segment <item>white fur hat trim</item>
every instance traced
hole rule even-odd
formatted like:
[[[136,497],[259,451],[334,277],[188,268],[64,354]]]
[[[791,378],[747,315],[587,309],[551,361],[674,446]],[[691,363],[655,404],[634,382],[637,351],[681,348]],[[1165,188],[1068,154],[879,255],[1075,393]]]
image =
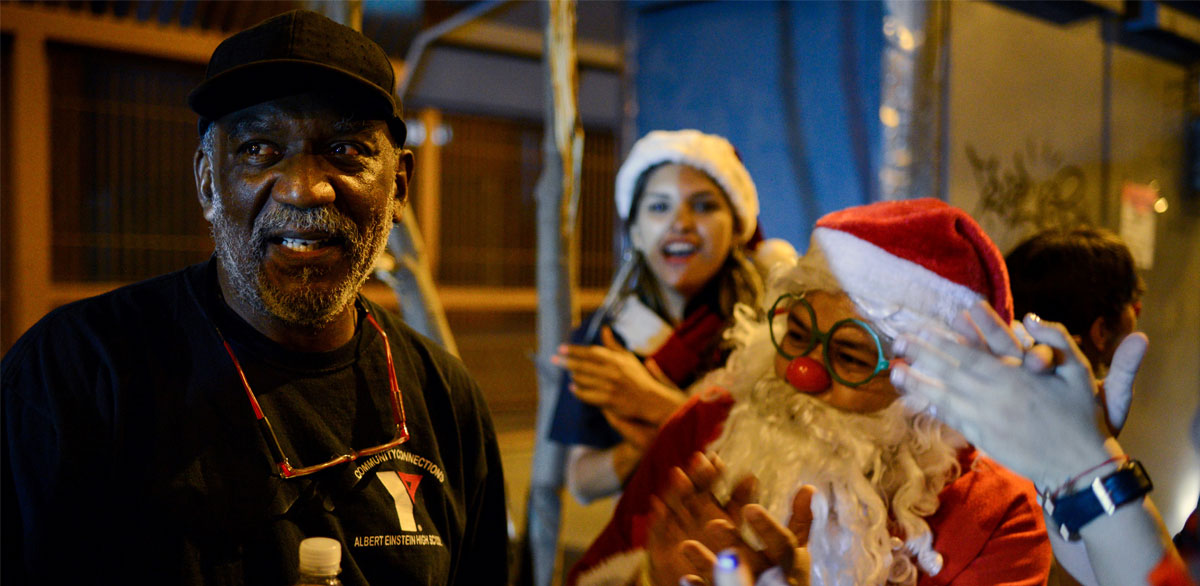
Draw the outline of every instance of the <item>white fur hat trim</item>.
[[[959,313],[984,298],[980,294],[965,286],[943,277],[916,263],[892,254],[873,244],[843,231],[818,226],[813,232],[810,250],[815,249],[826,258],[828,270],[833,274],[843,291],[854,297],[935,319],[944,324],[950,324]]]
[[[674,131],[652,131],[635,143],[617,175],[615,196],[618,213],[626,221],[630,215],[635,186],[643,173],[652,166],[662,163],[684,164],[701,170],[714,180],[727,195],[739,221],[741,232],[737,236],[740,243],[746,243],[755,231],[759,208],[756,188],[747,170],[728,141],[720,136],[708,134],[692,129]]]

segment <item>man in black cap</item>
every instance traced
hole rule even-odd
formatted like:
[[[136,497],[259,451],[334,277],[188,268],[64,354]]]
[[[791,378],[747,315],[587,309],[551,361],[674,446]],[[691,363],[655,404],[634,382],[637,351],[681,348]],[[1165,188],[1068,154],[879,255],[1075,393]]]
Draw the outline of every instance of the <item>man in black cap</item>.
[[[500,584],[507,577],[507,536],[503,481],[495,435],[482,394],[458,361],[359,294],[405,203],[414,156],[403,148],[405,132],[390,62],[382,49],[362,35],[315,13],[298,11],[274,17],[223,42],[212,55],[205,80],[188,98],[200,118],[201,144],[193,159],[199,202],[212,228],[216,254],[205,263],[59,308],[29,330],[3,359],[3,570],[6,583],[292,584],[298,579],[298,544],[308,536],[330,537],[342,542],[341,579],[344,584]]]

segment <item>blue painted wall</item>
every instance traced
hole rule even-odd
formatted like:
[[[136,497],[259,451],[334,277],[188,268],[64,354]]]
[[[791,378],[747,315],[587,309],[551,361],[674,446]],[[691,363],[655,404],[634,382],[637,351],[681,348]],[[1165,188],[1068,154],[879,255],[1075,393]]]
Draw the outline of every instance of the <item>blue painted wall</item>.
[[[641,3],[632,6],[632,31],[635,38],[633,85],[637,107],[635,123],[639,136],[653,129],[695,128],[727,137],[740,152],[758,188],[763,211],[761,218],[766,236],[785,238],[804,251],[815,219],[829,211],[874,200],[881,139],[878,118],[881,82],[883,5],[877,2],[812,2],[756,1],[752,2]]]

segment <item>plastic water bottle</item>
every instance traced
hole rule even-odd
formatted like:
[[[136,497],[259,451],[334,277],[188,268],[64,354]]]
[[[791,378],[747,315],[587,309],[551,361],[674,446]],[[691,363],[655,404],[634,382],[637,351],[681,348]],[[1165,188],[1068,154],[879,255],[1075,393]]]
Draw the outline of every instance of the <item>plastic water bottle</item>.
[[[342,550],[340,542],[334,539],[323,537],[311,537],[303,540],[299,547],[299,579],[294,585],[299,586],[343,586],[338,577],[340,570],[340,561]]]

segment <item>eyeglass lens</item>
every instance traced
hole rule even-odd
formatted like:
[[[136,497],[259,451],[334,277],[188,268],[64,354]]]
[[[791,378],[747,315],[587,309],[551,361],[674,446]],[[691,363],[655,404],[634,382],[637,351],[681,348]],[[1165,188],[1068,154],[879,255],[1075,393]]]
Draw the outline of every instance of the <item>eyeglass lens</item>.
[[[772,318],[771,331],[776,346],[787,358],[809,355],[818,344],[823,345],[822,358],[837,377],[852,385],[868,381],[876,372],[881,350],[877,339],[863,322],[852,319],[844,319],[836,322],[828,332],[821,331],[813,307],[802,297],[792,297],[781,299]]]

